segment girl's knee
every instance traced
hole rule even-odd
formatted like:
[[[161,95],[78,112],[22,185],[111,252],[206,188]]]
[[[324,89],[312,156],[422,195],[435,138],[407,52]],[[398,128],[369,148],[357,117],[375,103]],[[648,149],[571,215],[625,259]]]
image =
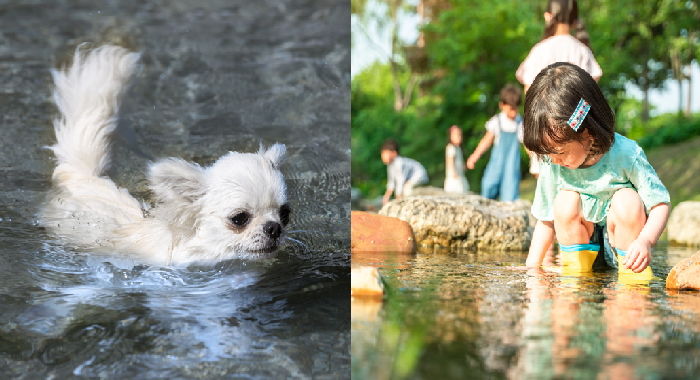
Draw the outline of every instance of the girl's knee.
[[[624,188],[615,192],[611,200],[610,215],[613,223],[618,225],[623,224],[627,225],[643,223],[646,221],[646,214],[644,206],[640,196],[634,189],[628,188]]]
[[[566,222],[580,221],[582,217],[581,210],[581,198],[578,192],[567,190],[560,190],[557,194],[554,200],[553,207],[554,217],[555,221],[567,223]]]

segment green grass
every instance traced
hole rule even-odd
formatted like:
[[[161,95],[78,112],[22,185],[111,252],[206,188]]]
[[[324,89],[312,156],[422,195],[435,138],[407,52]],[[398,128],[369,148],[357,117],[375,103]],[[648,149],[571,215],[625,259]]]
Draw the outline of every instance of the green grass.
[[[657,173],[670,192],[672,204],[675,205],[683,201],[690,200],[700,200],[700,137],[694,137],[683,142],[675,144],[663,146],[646,152],[650,162],[657,172]]]
[[[646,150],[654,149],[669,145],[683,142],[695,137],[700,136],[700,115],[696,114],[689,116],[684,116],[673,113],[670,113],[657,116],[650,120],[645,127],[633,128],[627,136],[634,139]]]

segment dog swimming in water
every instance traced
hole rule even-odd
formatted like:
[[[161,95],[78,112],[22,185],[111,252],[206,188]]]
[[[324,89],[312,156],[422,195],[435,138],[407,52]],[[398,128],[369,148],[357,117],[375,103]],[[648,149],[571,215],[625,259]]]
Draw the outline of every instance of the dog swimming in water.
[[[270,256],[281,243],[290,215],[284,178],[279,166],[286,150],[284,145],[276,144],[253,153],[229,152],[207,167],[176,158],[164,158],[149,164],[147,178],[156,203],[152,206],[136,199],[125,189],[119,187],[105,174],[110,164],[110,139],[117,126],[117,115],[121,98],[131,76],[137,67],[140,55],[117,46],[106,45],[87,51],[80,47],[75,52],[72,64],[62,70],[52,70],[54,85],[53,97],[60,114],[53,122],[57,142],[51,148],[57,160],[52,176],[52,189],[40,215],[41,224],[76,248],[96,252],[128,255],[146,262],[161,265],[182,265],[193,262],[210,263],[233,258],[252,259]]]

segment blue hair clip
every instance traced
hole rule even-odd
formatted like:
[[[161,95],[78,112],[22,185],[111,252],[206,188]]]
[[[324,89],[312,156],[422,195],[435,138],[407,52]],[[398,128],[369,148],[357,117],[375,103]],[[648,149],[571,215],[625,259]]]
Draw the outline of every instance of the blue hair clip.
[[[591,105],[582,98],[581,98],[577,106],[569,119],[567,123],[573,130],[577,132],[590,109]]]

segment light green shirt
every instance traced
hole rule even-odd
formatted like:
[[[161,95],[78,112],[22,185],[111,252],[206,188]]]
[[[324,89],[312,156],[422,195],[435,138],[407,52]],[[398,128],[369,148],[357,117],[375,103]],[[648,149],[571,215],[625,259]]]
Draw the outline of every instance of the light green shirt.
[[[576,191],[580,194],[584,219],[594,223],[604,222],[608,212],[613,194],[620,188],[632,188],[636,190],[643,202],[647,213],[653,207],[661,203],[670,203],[669,193],[648,161],[642,149],[636,142],[616,133],[613,146],[596,164],[587,168],[570,169],[552,163],[549,159],[545,158],[542,163],[532,208],[532,213],[538,220],[553,221],[553,200],[560,189]]]

